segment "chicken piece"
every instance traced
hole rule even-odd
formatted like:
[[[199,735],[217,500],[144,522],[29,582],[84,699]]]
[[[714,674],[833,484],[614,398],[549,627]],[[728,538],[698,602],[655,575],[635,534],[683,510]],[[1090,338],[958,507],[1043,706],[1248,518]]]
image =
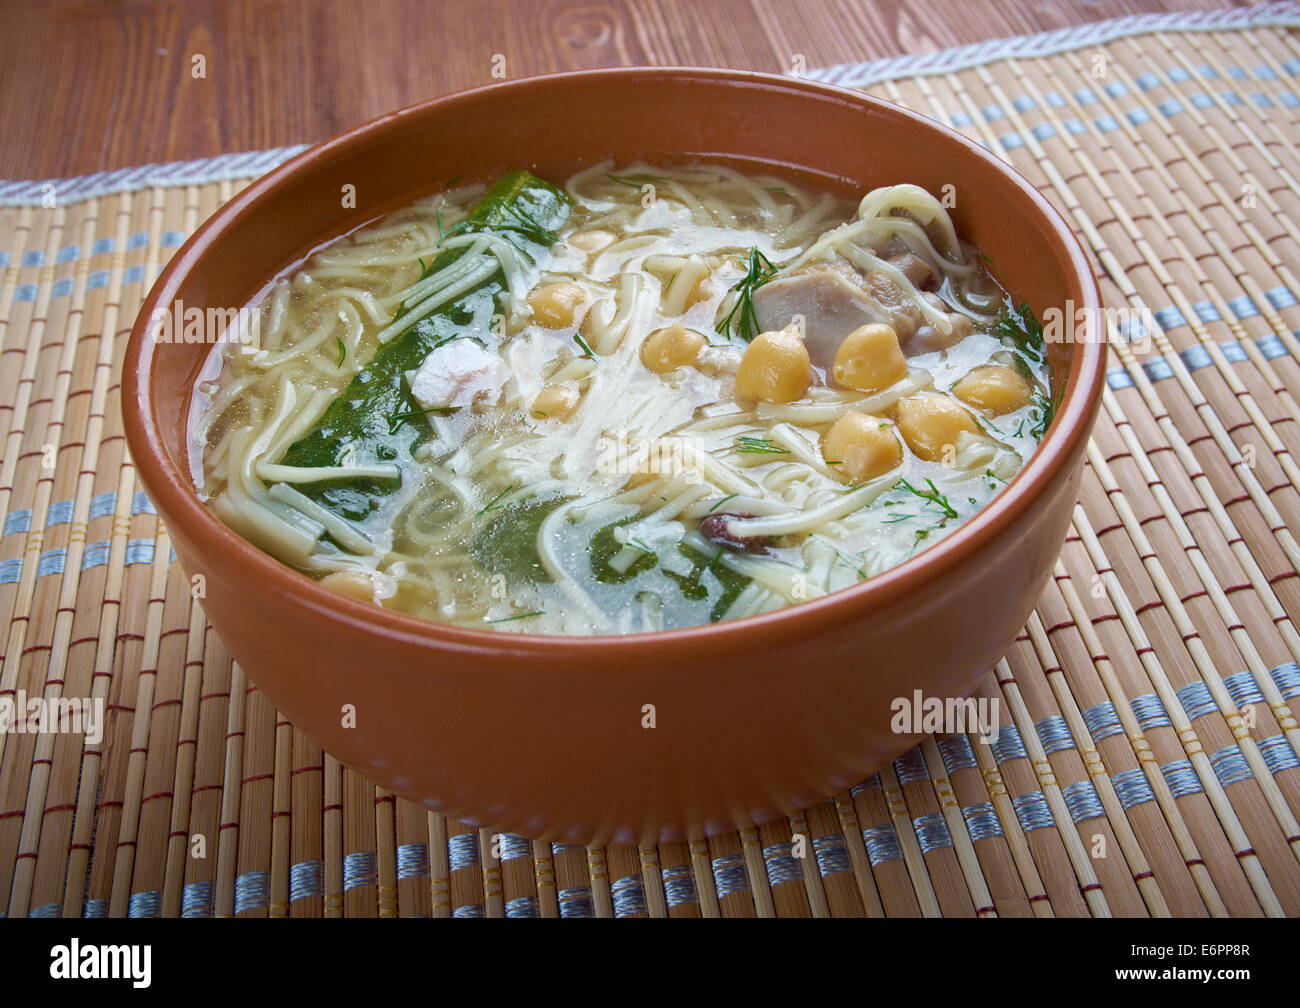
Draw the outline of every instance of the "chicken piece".
[[[803,317],[805,342],[812,364],[825,370],[833,364],[841,343],[851,333],[867,323],[883,323],[892,326],[901,341],[907,341],[924,320],[912,298],[883,272],[875,271],[865,277],[841,257],[832,262],[814,264],[775,278],[753,292],[753,304],[760,331],[784,329],[797,315]],[[887,261],[899,268],[914,284],[926,284],[933,277],[930,267],[910,252]]]
[[[868,275],[865,282],[870,293],[889,317],[889,323],[897,335],[901,343],[905,343],[924,322],[924,317],[913,299],[908,295],[891,279],[881,272],[875,271]]]
[[[412,397],[424,409],[470,406],[477,401],[494,404],[498,401],[502,387],[510,374],[508,366],[498,355],[490,352],[472,339],[459,337],[432,350],[419,367],[406,373]]]
[[[825,370],[832,366],[840,345],[849,334],[865,324],[890,321],[880,304],[864,290],[862,276],[842,259],[833,263],[812,265],[775,278],[754,291],[752,301],[759,330],[763,332],[784,330],[798,316],[802,316],[804,340],[812,365]]]
[[[929,289],[935,277],[933,270],[926,262],[911,252],[903,252],[887,260],[892,265],[899,269],[908,280],[919,290],[925,290]]]

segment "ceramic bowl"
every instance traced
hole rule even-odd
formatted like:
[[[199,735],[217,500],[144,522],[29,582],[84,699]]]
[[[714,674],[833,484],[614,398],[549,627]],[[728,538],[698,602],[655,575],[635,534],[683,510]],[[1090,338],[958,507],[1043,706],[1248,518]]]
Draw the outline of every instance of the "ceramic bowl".
[[[1105,361],[1098,290],[1086,257],[1069,228],[1036,189],[991,153],[937,123],[870,97],[797,79],[715,69],[611,69],[523,79],[446,96],[383,117],[307,150],[240,192],[199,229],[171,260],[146,300],[126,350],[122,395],[129,449],[187,575],[204,574],[203,610],[237,661],[276,707],[338,759],[395,793],[472,824],[568,842],[657,842],[715,833],[778,817],[853,785],[919,741],[891,726],[895,697],[957,698],[969,694],[1015,639],[1053,568],[1076,502],[1085,447],[1099,407]],[[148,323],[155,308],[244,305],[275,275],[323,242],[438,188],[447,178],[486,179],[520,166],[559,182],[579,167],[610,158],[678,162],[706,159],[773,172],[848,195],[903,181],[950,195],[956,228],[992,258],[1000,278],[1041,316],[1050,306],[1091,317],[1085,338],[1048,345],[1062,405],[1042,445],[1004,491],[964,526],[907,562],[852,588],[766,615],[650,635],[574,638],[502,634],[441,625],[340,597],[251,546],[221,524],[200,501],[188,472],[186,427],[192,387],[210,346],[152,340]],[[355,209],[340,196],[353,185]]]

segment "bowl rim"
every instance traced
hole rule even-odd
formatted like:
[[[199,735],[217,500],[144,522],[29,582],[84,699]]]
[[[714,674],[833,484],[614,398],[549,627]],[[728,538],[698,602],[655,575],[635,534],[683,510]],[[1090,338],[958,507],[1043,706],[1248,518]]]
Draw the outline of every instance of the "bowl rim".
[[[154,307],[171,303],[184,276],[198,264],[235,218],[263,199],[292,184],[299,171],[386,132],[408,118],[517,91],[577,83],[650,76],[738,85],[749,84],[873,107],[923,130],[936,131],[1002,176],[1027,199],[1055,233],[1079,282],[1087,319],[1099,319],[1102,304],[1096,277],[1076,234],[1052,204],[1008,162],[944,124],[875,96],[806,78],[709,67],[673,66],[665,67],[619,67],[559,72],[501,81],[448,93],[381,115],[305,149],[248,185],[203,222],[168,262],[141,304],[124,353],[121,398],[125,434],[133,463],[168,523],[185,529],[187,538],[233,554],[243,576],[261,578],[290,605],[363,634],[378,634],[393,641],[472,653],[486,651],[523,658],[554,657],[557,651],[611,652],[610,657],[628,656],[652,643],[669,660],[676,653],[723,645],[732,638],[744,638],[746,651],[868,615],[930,580],[937,580],[1016,519],[1057,477],[1090,432],[1104,385],[1107,341],[1089,321],[1086,340],[1074,342],[1072,369],[1050,430],[1023,467],[995,497],[950,534],[906,560],[852,586],[765,613],[707,624],[622,635],[542,634],[475,629],[419,617],[357,600],[333,591],[263,551],[224,525],[200,500],[189,473],[172,464],[156,416],[149,382],[158,345],[145,337]]]

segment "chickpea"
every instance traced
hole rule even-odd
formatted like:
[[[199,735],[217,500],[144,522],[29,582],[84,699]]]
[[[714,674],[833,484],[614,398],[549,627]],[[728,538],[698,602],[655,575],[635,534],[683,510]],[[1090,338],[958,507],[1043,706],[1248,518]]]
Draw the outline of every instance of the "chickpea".
[[[579,403],[581,395],[575,383],[571,382],[564,382],[557,384],[547,384],[540,392],[532,404],[532,415],[546,419],[563,419],[571,415]]]
[[[593,229],[576,232],[568,237],[567,244],[587,254],[592,254],[605,248],[615,240],[615,235],[610,232],[599,229]]]
[[[824,459],[833,470],[856,481],[870,480],[898,467],[902,461],[902,447],[891,425],[876,417],[857,411],[849,411],[836,420],[824,436],[822,448]]]
[[[871,323],[853,330],[839,346],[832,369],[832,376],[837,384],[843,387],[869,393],[885,389],[906,377],[908,370],[895,330],[887,324]]]
[[[811,365],[809,355],[796,327],[791,326],[784,329],[765,332],[756,337],[745,351],[736,374],[736,388],[738,397],[776,403],[790,402],[803,396],[811,383]]]
[[[964,402],[993,416],[999,416],[1021,409],[1029,401],[1030,389],[1028,381],[1017,370],[998,364],[989,364],[976,367],[953,386],[952,393]]]
[[[907,395],[898,401],[897,418],[899,430],[904,440],[916,456],[927,461],[943,461],[955,451],[961,433],[979,434],[979,430],[973,416],[954,400],[943,394]]]
[[[376,586],[374,580],[365,572],[358,570],[343,570],[330,573],[321,578],[320,583],[331,590],[358,600],[372,603],[376,602]]]
[[[532,309],[534,320],[543,327],[553,329],[562,329],[573,325],[588,299],[586,292],[577,284],[565,281],[543,285],[533,290],[528,296],[528,303]]]
[[[702,334],[686,328],[678,322],[650,333],[641,348],[641,360],[648,369],[656,373],[662,374],[696,362],[706,342]]]

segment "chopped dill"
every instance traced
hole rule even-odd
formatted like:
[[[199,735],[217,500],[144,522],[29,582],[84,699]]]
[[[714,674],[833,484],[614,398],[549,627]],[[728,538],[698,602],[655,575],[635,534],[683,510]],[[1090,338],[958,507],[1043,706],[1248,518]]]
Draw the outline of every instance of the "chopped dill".
[[[774,444],[770,439],[745,436],[738,438],[735,450],[740,453],[751,454],[789,454],[788,450]]]
[[[1034,315],[1028,302],[1024,302],[1018,307],[1011,306],[1003,309],[995,324],[995,331],[998,336],[1012,341],[1018,350],[1034,363],[1044,363],[1044,332],[1041,324]]]
[[[631,546],[636,549],[644,553],[651,555],[656,555],[656,551],[638,538],[632,538],[628,540],[627,545]]]
[[[486,623],[500,623],[514,621],[541,615],[544,613],[541,609],[512,616],[485,620]]]
[[[930,487],[928,492],[915,488],[905,479],[901,479],[890,489],[900,489],[910,493],[941,508],[946,518],[956,518],[960,515],[951,505],[945,496],[941,494],[931,479],[927,478],[925,482]]]
[[[659,184],[669,181],[664,177],[645,174],[621,176],[607,173],[605,177],[618,184],[635,189],[639,189],[646,184]]]
[[[346,358],[347,349],[341,337],[335,337],[339,352],[337,367],[341,369]]]
[[[427,408],[405,411],[393,414],[386,417],[389,423],[389,435],[395,434],[406,421],[422,416],[437,415],[450,415],[460,410],[460,406],[437,406]]]
[[[867,577],[865,568],[854,563],[851,561],[862,559],[860,555],[850,555],[845,553],[829,541],[818,535],[814,534],[812,538],[829,548],[840,558],[840,564],[856,572],[861,580]]]
[[[753,292],[778,276],[778,270],[758,248],[750,248],[746,274],[731,289],[736,295],[734,302],[728,312],[715,327],[719,335],[726,336],[734,333],[747,343],[752,341],[758,334],[758,323],[752,300]]]
[[[575,333],[572,338],[582,350],[585,357],[595,360],[596,358],[595,354],[579,333]]]
[[[728,501],[739,495],[735,493],[732,493],[720,499],[710,508],[708,513],[712,513]]]
[[[491,502],[478,512],[478,515],[482,515],[494,510],[500,506],[498,502],[514,489],[513,484],[499,493]]]

